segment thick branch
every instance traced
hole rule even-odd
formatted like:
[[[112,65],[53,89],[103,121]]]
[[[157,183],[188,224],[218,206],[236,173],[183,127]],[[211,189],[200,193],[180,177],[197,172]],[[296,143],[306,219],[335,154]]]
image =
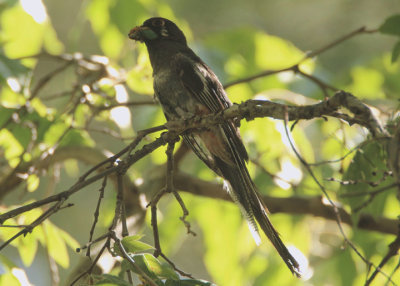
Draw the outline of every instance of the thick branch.
[[[278,213],[299,214],[316,216],[331,220],[336,220],[336,216],[332,205],[324,203],[321,196],[305,197],[298,197],[280,198],[263,195],[263,198],[271,213]],[[224,191],[221,184],[205,181],[180,172],[176,172],[174,179],[175,186],[180,190],[197,195],[229,201],[232,201],[228,193]],[[396,235],[398,232],[398,220],[390,219],[383,217],[375,218],[367,214],[360,214],[360,218],[356,226],[361,229],[370,230]],[[342,222],[349,225],[353,225],[352,219],[349,213],[340,207],[337,207],[342,218]]]
[[[215,115],[211,115],[200,118],[193,118],[184,122],[180,121],[168,122],[167,127],[172,130],[177,130],[179,134],[188,129],[205,128],[225,121],[228,119],[241,119],[252,120],[259,117],[267,117],[284,120],[286,115],[290,121],[297,120],[319,118],[326,116],[338,118],[347,121],[350,125],[357,124],[368,129],[374,137],[383,132],[379,123],[372,113],[368,106],[351,94],[343,91],[339,91],[332,97],[326,100],[316,104],[304,106],[289,106],[284,104],[260,100],[249,100],[240,104],[234,105]],[[341,108],[347,108],[354,116],[344,114],[337,112]]]

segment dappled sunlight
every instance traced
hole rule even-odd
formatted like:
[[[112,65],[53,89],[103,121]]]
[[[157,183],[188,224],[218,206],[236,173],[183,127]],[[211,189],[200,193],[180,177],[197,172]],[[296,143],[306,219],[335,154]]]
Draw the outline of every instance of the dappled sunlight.
[[[119,261],[123,260],[119,257],[118,256],[114,257],[108,252],[104,252],[98,261],[97,265],[101,268],[104,273],[106,273],[110,272],[113,268],[117,259]]]
[[[45,22],[46,21],[48,16],[47,15],[46,9],[41,0],[20,0],[21,5],[25,12],[32,16],[35,21],[40,24]]]
[[[289,245],[287,248],[291,254],[296,260],[299,264],[299,271],[301,275],[301,279],[305,281],[310,279],[313,276],[314,272],[313,268],[309,266],[309,261],[307,258],[299,249],[292,245]]]
[[[17,279],[20,284],[20,285],[27,286],[34,286],[29,281],[25,271],[23,269],[17,268],[13,267],[15,268],[12,268],[11,272]]]
[[[131,124],[131,114],[130,109],[124,106],[119,106],[111,109],[111,112],[110,110],[112,120],[122,129],[130,128]],[[128,99],[128,94],[124,85],[120,84],[118,84],[114,86],[114,87],[116,94],[116,99],[118,103],[126,103]]]
[[[301,180],[303,176],[303,174],[300,168],[296,167],[288,158],[283,158],[281,162],[281,171],[279,171],[274,179],[274,182],[281,188],[286,190],[290,188],[292,183],[293,184],[298,184]]]
[[[17,93],[21,91],[21,86],[17,79],[14,77],[8,77],[6,81],[7,81],[7,83],[11,89],[12,91]]]
[[[120,106],[119,107],[115,107],[111,109],[110,114],[111,112],[111,118],[121,129],[125,129],[131,126],[131,113],[128,107]]]

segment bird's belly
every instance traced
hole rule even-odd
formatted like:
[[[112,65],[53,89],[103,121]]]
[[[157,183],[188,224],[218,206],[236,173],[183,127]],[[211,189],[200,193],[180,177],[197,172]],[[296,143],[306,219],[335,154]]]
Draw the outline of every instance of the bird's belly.
[[[176,76],[172,75],[167,72],[159,72],[154,78],[154,87],[155,93],[161,105],[168,120],[175,119],[187,119],[193,117],[196,113],[196,102],[190,93],[186,90],[182,84],[180,79]]]

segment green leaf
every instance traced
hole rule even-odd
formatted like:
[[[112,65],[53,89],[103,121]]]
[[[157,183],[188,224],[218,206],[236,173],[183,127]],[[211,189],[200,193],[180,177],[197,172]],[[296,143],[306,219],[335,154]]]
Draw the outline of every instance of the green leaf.
[[[29,234],[26,236],[18,240],[18,246],[17,246],[21,260],[25,266],[30,266],[32,263],[36,255],[38,246],[38,242],[37,239],[34,234]]]
[[[393,179],[390,177],[383,178],[384,174],[383,173],[387,168],[387,154],[380,143],[372,142],[362,148],[357,152],[343,177],[343,180],[348,183],[342,186],[340,190],[342,194],[363,193],[366,193],[373,190],[393,183]],[[366,212],[376,216],[382,214],[389,191],[389,190],[376,196],[363,208],[363,212]],[[367,194],[359,196],[355,196],[342,199],[348,202],[352,209],[360,207],[363,203],[368,201],[370,197]]]
[[[18,280],[11,272],[7,272],[7,273],[1,275],[0,278],[0,285],[15,286],[19,286],[21,285]]]
[[[37,175],[33,174],[32,174],[28,176],[27,181],[27,189],[29,192],[33,192],[34,191],[39,187],[40,181],[39,177]]]
[[[95,144],[94,142],[86,131],[83,131],[72,129],[65,136],[60,143],[60,146],[94,146]]]
[[[400,54],[400,41],[398,41],[394,46],[392,52],[391,62],[394,63],[396,61]]]
[[[396,14],[386,19],[384,23],[379,27],[379,31],[384,34],[394,35],[396,36],[400,36],[400,14]]]
[[[154,247],[146,243],[142,242],[139,239],[143,236],[139,235],[136,235],[132,236],[124,237],[121,241],[126,251],[131,253],[135,253],[144,251],[152,249],[154,249]]]
[[[136,254],[131,256],[137,265],[147,274],[151,277],[156,277],[160,279],[164,279],[167,278],[175,280],[179,279],[179,277],[172,268],[169,264],[163,264],[156,258],[153,255],[145,253],[147,254]],[[124,260],[123,262],[124,266],[130,269],[136,273],[138,273],[137,271],[128,261]]]
[[[69,130],[66,134],[64,134],[68,128],[67,124],[65,122],[59,121],[61,122],[53,123],[46,131],[44,135],[44,141],[50,146],[54,145],[55,143],[59,141],[61,136],[64,136],[60,142],[60,146],[93,146],[94,142],[86,131],[84,131],[73,129]]]
[[[365,98],[372,99],[385,98],[385,94],[383,91],[383,86],[385,79],[381,71],[376,69],[359,66],[353,68],[351,72],[353,82],[349,89],[352,93],[357,95],[358,98]]]
[[[149,69],[132,69],[132,70],[128,72],[126,80],[128,85],[130,89],[140,94],[149,94],[149,95],[154,93],[153,88],[152,82],[151,73]]]
[[[0,131],[0,147],[4,150],[4,154],[5,158],[10,162],[8,162],[10,166],[15,167],[20,161],[19,157],[23,152],[24,150],[22,145],[16,139],[12,133],[6,129],[4,129]]]
[[[206,251],[204,259],[208,271],[212,276],[214,281],[218,284],[235,285],[239,285],[243,284],[243,268],[238,266],[243,263],[241,255],[241,243],[242,239],[238,239],[238,232],[245,223],[241,216],[240,212],[236,205],[226,202],[218,201],[210,199],[197,199],[197,206],[190,212],[196,217],[199,224],[203,231],[204,240]],[[249,239],[249,243],[253,243],[250,232],[247,230],[246,234]],[[230,272],[225,270],[230,268]]]
[[[0,82],[4,82],[7,78],[12,77],[17,78],[17,79],[21,76],[26,74],[29,70],[28,68],[21,64],[21,61],[19,60],[10,59],[5,56],[2,54],[0,54]]]
[[[43,227],[46,234],[46,238],[47,246],[49,254],[58,264],[64,268],[69,268],[69,258],[65,242],[63,238],[59,233],[60,229],[54,225],[49,221],[46,221],[43,223]]]
[[[28,56],[39,53],[44,45],[47,51],[54,53],[60,53],[63,48],[61,42],[58,40],[55,32],[49,21],[45,21],[41,23],[36,22],[33,17],[24,11],[21,5],[15,5],[15,6],[2,12],[1,20],[2,34],[2,39],[7,39],[3,43],[5,54],[11,58],[15,58],[19,57]],[[29,27],[29,33],[25,32],[27,27]]]
[[[125,35],[129,32],[130,29],[137,25],[140,25],[144,19],[140,18],[146,14],[147,15],[146,11],[142,4],[138,1],[124,0],[119,0],[113,3],[116,3],[111,7],[109,12],[111,21],[116,24],[120,32]]]
[[[299,49],[290,42],[281,38],[274,36],[262,33],[258,33],[255,38],[255,59],[260,68],[275,69],[285,68],[297,63],[304,58],[305,54]],[[312,61],[307,61],[301,64],[302,69],[304,69],[310,74],[314,68],[314,65]]]
[[[0,106],[0,126],[2,126],[9,120],[13,113],[17,111],[16,109],[8,108],[6,108],[2,106]],[[3,100],[1,97],[1,101],[3,104]]]

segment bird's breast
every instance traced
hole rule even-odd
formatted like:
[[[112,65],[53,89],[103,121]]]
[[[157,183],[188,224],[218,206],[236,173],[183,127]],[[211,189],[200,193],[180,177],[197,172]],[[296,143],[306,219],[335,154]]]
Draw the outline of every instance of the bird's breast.
[[[157,71],[153,76],[154,80],[154,86],[155,94],[163,108],[164,113],[168,114],[168,118],[181,119],[185,119],[190,118],[194,116],[196,112],[196,102],[191,95],[183,85],[179,76],[179,75],[171,71],[171,69]]]

